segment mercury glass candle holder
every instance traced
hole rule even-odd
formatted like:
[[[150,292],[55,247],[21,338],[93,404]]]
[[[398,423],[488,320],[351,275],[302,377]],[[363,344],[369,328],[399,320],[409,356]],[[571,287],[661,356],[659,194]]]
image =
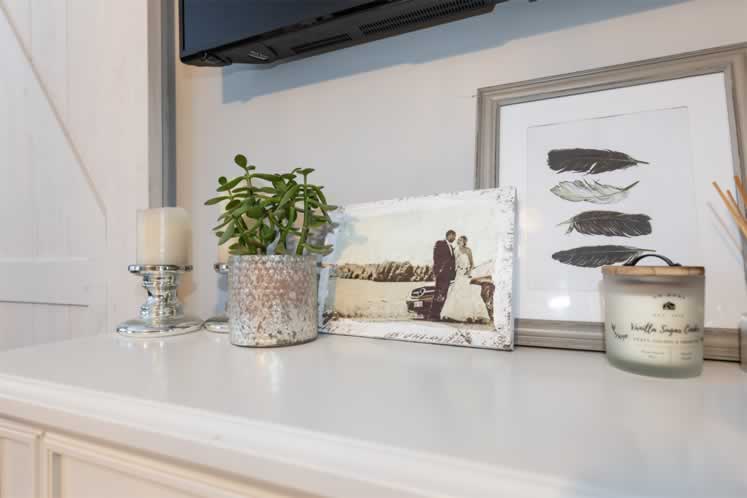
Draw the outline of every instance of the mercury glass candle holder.
[[[117,332],[126,336],[146,338],[171,336],[195,332],[202,328],[203,322],[198,318],[184,314],[182,305],[178,299],[176,291],[182,274],[191,271],[193,267],[189,265],[184,266],[168,265],[129,265],[128,269],[130,273],[140,276],[143,280],[143,286],[148,294],[146,302],[140,306],[140,317],[124,322],[117,326]]]
[[[204,326],[206,330],[215,333],[227,334],[229,331],[228,317],[226,313],[227,309],[227,304],[224,313],[220,315],[212,317],[206,320]],[[226,275],[228,272],[228,263],[214,263],[214,270],[220,275]]]

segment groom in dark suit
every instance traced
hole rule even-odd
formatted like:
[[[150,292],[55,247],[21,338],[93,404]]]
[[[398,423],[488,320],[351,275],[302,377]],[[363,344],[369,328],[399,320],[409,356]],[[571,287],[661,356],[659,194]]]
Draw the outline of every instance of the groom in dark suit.
[[[456,233],[452,230],[448,230],[444,240],[437,241],[434,246],[433,259],[433,271],[435,279],[435,292],[431,307],[429,319],[439,321],[441,312],[447,297],[450,283],[456,276],[454,251],[452,244],[456,237]]]

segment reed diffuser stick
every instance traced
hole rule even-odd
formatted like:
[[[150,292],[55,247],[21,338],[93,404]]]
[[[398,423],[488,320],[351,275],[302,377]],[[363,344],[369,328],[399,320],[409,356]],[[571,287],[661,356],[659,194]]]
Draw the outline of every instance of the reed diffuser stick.
[[[747,238],[747,220],[741,212],[730,191],[728,191],[729,199],[722,191],[716,181],[712,182],[719,195],[740,229],[744,237]],[[729,197],[734,203],[730,202]],[[739,185],[741,185],[740,181]]]
[[[734,177],[736,185],[737,185],[739,194],[743,203],[747,202],[747,189],[746,191],[742,181],[739,177],[735,175]]]

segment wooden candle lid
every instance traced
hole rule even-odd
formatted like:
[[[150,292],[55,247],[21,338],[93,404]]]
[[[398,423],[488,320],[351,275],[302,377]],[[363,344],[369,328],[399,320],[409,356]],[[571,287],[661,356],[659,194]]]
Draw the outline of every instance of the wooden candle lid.
[[[706,274],[704,267],[696,266],[683,266],[674,262],[665,256],[657,253],[649,253],[645,254],[641,254],[631,259],[621,266],[603,266],[602,271],[604,275],[635,277],[702,277]],[[668,266],[636,266],[638,262],[647,258],[656,258],[665,262]]]
[[[646,277],[655,277],[659,276],[666,277],[701,277],[705,275],[705,268],[701,266],[635,266],[613,265],[611,266],[603,266],[602,271],[604,275]]]

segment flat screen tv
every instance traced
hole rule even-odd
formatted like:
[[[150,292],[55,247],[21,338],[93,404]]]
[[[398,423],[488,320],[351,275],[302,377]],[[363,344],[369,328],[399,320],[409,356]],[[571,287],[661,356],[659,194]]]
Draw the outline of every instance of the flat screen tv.
[[[181,60],[190,65],[219,66],[236,63],[273,64],[318,54],[492,11],[496,4],[505,0],[180,0]]]

